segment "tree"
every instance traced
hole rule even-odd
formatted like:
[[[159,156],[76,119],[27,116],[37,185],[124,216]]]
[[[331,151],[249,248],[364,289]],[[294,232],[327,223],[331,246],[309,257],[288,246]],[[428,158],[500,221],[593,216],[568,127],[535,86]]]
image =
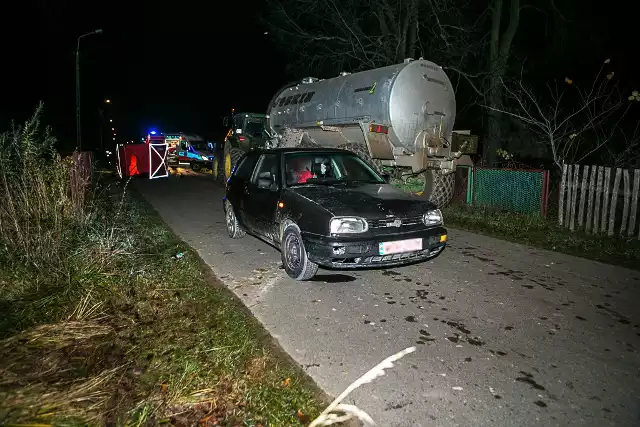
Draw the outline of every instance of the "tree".
[[[625,97],[619,81],[615,80],[613,70],[605,75],[605,70],[611,62],[608,58],[602,65],[592,83],[585,88],[575,84],[571,78],[565,78],[563,89],[558,84],[548,85],[548,97],[537,94],[521,80],[511,83],[506,83],[501,78],[500,85],[506,96],[506,107],[487,105],[488,109],[514,117],[524,123],[530,132],[539,137],[538,141],[548,149],[555,165],[561,171],[564,163],[577,164],[595,154],[601,154],[613,162],[612,166],[620,166],[633,155],[638,156],[639,143],[638,124],[634,126],[631,134],[627,133],[624,125],[633,104],[640,102],[640,96],[636,90]],[[624,143],[619,144],[616,137]]]
[[[525,3],[520,0],[490,0],[482,4],[489,7],[483,11],[476,9],[477,19],[471,27],[474,43],[470,45],[476,53],[473,58],[481,64],[479,68],[474,68],[472,61],[464,61],[457,65],[451,57],[443,68],[458,75],[468,82],[475,96],[475,101],[469,100],[468,103],[474,102],[486,107],[487,119],[483,155],[487,163],[492,164],[497,161],[497,153],[503,144],[504,121],[501,112],[504,99],[503,81],[510,75],[514,46],[514,41],[519,29],[521,13],[524,9],[532,9],[544,15],[544,34],[549,33],[547,22],[552,18],[555,23],[554,30],[569,22],[556,5],[556,0],[550,0],[545,9],[541,6]],[[466,58],[464,43],[457,43],[453,48],[461,58]],[[558,38],[553,36],[552,41],[557,44]],[[531,38],[543,34],[529,34]]]
[[[463,20],[463,12],[471,0],[347,0],[338,4],[335,0],[269,0],[266,21],[270,33],[281,47],[291,56],[295,70],[315,74],[319,71],[329,74],[335,74],[341,71],[357,71],[389,65],[401,62],[406,58],[425,56],[438,63],[451,60],[459,67],[463,62],[460,57],[476,53],[472,42],[475,38],[470,23]],[[464,55],[456,54],[457,50],[464,50]]]
[[[502,138],[502,126],[499,109],[502,104],[503,98],[502,81],[505,76],[513,42],[519,25],[520,17],[520,0],[510,0],[506,29],[501,31],[503,24],[503,0],[494,0],[491,9],[491,25],[489,47],[487,105],[489,106],[487,135],[484,150],[484,156],[489,165],[496,161],[497,149],[501,148]]]
[[[271,33],[293,60],[293,68],[309,74],[335,75],[341,71],[358,71],[397,63],[408,57],[423,56],[441,65],[450,75],[457,90],[460,81],[467,81],[472,95],[458,100],[459,113],[473,105],[488,107],[477,116],[486,115],[484,151],[485,160],[493,164],[496,159],[496,150],[502,146],[504,124],[502,114],[505,91],[502,84],[512,72],[511,62],[514,56],[514,42],[519,29],[522,10],[528,8],[544,14],[544,24],[540,32],[549,34],[547,23],[551,14],[557,26],[567,22],[556,6],[555,0],[549,0],[544,9],[532,4],[523,4],[528,0],[484,0],[480,2],[468,0],[347,0],[338,4],[335,0],[269,0],[269,10],[266,21]],[[528,34],[541,37],[545,34]]]

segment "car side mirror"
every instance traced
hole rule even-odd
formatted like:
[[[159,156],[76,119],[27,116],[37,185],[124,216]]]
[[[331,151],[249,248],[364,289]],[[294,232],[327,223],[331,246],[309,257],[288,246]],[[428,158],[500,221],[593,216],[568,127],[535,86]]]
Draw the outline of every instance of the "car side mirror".
[[[259,189],[276,190],[277,186],[273,179],[269,178],[259,178],[257,181],[257,186]]]
[[[391,174],[387,173],[383,173],[385,174],[382,174],[382,178],[384,179],[386,183],[390,183],[392,178]]]

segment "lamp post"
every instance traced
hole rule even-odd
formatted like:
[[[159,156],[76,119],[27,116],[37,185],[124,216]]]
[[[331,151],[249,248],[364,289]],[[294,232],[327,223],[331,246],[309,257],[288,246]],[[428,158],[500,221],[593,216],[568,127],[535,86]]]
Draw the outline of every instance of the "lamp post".
[[[85,37],[96,34],[102,33],[102,29],[98,29],[91,32],[82,35],[78,37],[77,41],[76,58],[76,122],[77,144],[77,149],[81,150],[82,147],[81,142],[81,126],[80,122],[81,118],[80,111],[80,88],[79,65],[79,58],[80,40]]]

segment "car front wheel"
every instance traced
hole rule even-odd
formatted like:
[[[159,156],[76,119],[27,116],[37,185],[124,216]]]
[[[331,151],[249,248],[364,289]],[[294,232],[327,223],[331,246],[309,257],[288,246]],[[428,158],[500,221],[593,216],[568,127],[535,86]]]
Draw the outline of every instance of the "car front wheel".
[[[235,215],[235,213],[231,203],[227,202],[226,207],[226,224],[228,233],[230,237],[234,239],[238,239],[245,236],[245,231],[241,229],[241,228]]]
[[[318,269],[318,265],[309,260],[298,227],[294,225],[290,225],[284,231],[281,244],[281,255],[284,268],[288,275],[292,278],[299,281],[304,281],[309,280],[314,277]]]

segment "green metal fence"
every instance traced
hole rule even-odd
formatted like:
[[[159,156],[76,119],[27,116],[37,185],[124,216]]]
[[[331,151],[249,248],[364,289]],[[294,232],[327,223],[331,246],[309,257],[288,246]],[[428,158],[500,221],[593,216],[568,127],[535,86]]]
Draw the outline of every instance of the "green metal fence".
[[[546,216],[549,174],[544,170],[521,170],[478,168],[474,168],[472,181],[470,183],[470,188],[472,192],[472,204],[476,206],[483,206],[525,214]]]

